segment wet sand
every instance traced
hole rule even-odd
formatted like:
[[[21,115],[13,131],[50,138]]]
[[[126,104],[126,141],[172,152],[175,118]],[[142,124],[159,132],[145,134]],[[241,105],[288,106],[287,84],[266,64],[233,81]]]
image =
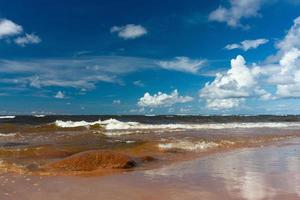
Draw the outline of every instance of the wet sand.
[[[285,140],[269,145],[265,145],[260,147],[240,148],[225,152],[208,155],[198,159],[167,164],[158,168],[145,170],[140,170],[105,176],[82,177],[74,176],[43,176],[9,173],[0,175],[0,199],[6,200],[16,199],[29,200],[61,200],[70,199],[74,200],[89,199],[201,199],[247,199],[251,200],[268,199],[300,199],[300,138]]]

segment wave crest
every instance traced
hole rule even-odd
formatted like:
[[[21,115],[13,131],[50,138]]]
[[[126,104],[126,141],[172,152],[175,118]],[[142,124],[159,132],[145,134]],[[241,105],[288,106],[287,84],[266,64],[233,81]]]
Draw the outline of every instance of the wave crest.
[[[0,116],[0,119],[13,119],[17,116]]]
[[[17,133],[5,133],[7,134],[0,133],[0,137],[14,137],[18,135]]]
[[[109,119],[107,120],[100,120],[92,122],[82,121],[68,121],[56,120],[55,125],[59,127],[65,128],[84,127],[88,127],[92,126],[99,125],[108,130],[125,130],[132,129],[130,130],[157,129],[225,129],[246,128],[285,128],[300,127],[300,122],[261,122],[255,123],[251,122],[247,123],[214,123],[192,124],[187,124],[189,123],[183,124],[179,123],[175,124],[147,124],[136,122],[124,122],[114,119]]]

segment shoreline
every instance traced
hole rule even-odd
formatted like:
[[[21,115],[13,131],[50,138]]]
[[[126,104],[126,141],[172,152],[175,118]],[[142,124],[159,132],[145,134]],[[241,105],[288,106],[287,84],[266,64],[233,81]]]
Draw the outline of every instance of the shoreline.
[[[249,187],[257,188],[259,196],[245,199],[261,199],[265,196],[266,190],[270,192],[268,187],[279,187],[272,194],[273,199],[281,197],[287,199],[292,199],[300,196],[300,189],[296,181],[300,181],[300,163],[299,159],[300,153],[300,138],[294,138],[265,146],[259,147],[238,149],[206,156],[193,160],[179,162],[153,169],[120,173],[107,176],[98,177],[58,176],[37,176],[10,174],[5,174],[0,176],[1,185],[0,190],[3,195],[3,200],[10,199],[28,199],[33,200],[42,198],[45,199],[78,199],[82,198],[89,199],[100,198],[118,199],[122,196],[122,199],[192,199],[196,197],[201,197],[209,199],[217,199],[217,195],[224,195],[230,199],[236,199],[235,195],[247,195],[245,190]],[[296,187],[295,191],[287,193],[279,189],[285,185],[279,182],[278,178],[284,178],[288,185]],[[255,184],[261,184],[261,178],[268,175],[271,179],[276,181],[264,183],[268,186],[255,186]],[[244,192],[240,194],[235,193],[234,190],[229,192],[227,187],[231,187],[234,185]],[[180,198],[174,197],[173,194],[181,195],[183,184],[186,191],[187,196]],[[278,159],[293,160],[289,162],[278,162],[271,164]],[[220,178],[225,185],[220,186],[220,181],[215,181]],[[242,183],[235,184],[238,179]],[[229,164],[225,158],[230,158]],[[289,184],[289,179],[295,181]],[[241,186],[244,180],[246,186]],[[255,191],[248,195],[255,195]],[[198,187],[204,189],[200,192]],[[225,184],[226,181],[233,182]],[[286,156],[284,159],[282,155]]]
[[[165,143],[168,144],[175,144],[171,148],[161,149],[158,141],[154,142],[154,141],[122,147],[121,148],[101,149],[82,150],[77,153],[67,154],[60,158],[50,159],[52,158],[44,158],[44,162],[49,163],[39,166],[33,163],[39,162],[37,158],[34,157],[30,158],[30,154],[20,159],[22,162],[29,163],[26,167],[13,163],[1,161],[0,172],[10,172],[22,174],[47,176],[102,176],[120,173],[128,171],[140,171],[159,168],[163,166],[193,160],[220,153],[246,148],[253,148],[275,144],[293,138],[298,138],[299,134],[293,135],[280,135],[266,135],[246,137],[226,136],[227,137],[222,136],[219,138],[212,136],[215,140],[200,140],[200,149],[184,149],[194,145],[197,147],[198,143],[184,143],[182,146],[182,141],[178,143]],[[109,153],[108,157],[100,160],[101,163],[92,170],[80,170],[80,165],[85,168],[98,157]],[[127,161],[125,162],[134,162],[135,164],[128,168],[118,167],[114,169],[113,165],[120,165],[124,160],[124,156]],[[93,158],[91,157],[90,152],[101,152]],[[73,161],[69,162],[70,158],[75,157],[80,154],[80,158]],[[212,142],[213,147],[205,147]],[[58,163],[59,168],[53,168],[50,166],[57,166]],[[46,151],[53,151],[51,145],[50,148]],[[78,169],[72,170],[76,165]],[[12,158],[18,161],[20,158]],[[17,150],[18,154],[20,151],[18,148]],[[41,149],[39,146],[37,149]],[[33,155],[37,154],[33,152]],[[3,149],[2,151],[7,151]]]

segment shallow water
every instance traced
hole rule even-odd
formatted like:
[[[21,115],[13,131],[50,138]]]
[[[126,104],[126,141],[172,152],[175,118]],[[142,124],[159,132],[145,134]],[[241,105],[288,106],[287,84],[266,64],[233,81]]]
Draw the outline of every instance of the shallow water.
[[[227,153],[223,153],[205,158],[165,167],[155,170],[146,171],[141,175],[155,182],[161,182],[173,184],[176,183],[174,189],[175,193],[181,188],[185,188],[189,195],[193,194],[205,197],[212,197],[219,199],[226,196],[229,199],[247,199],[251,200],[266,199],[300,199],[300,140],[296,139],[268,147],[249,149],[244,149]]]
[[[180,199],[184,200],[195,199],[243,199],[250,200],[273,199],[300,199],[300,139],[294,139],[266,147],[247,148],[211,155],[204,158],[168,165],[158,169],[142,171],[128,172],[123,174],[101,177],[48,177],[30,176],[7,174],[0,176],[0,189],[1,199],[20,199],[29,200],[46,199],[57,200],[70,199],[74,200],[85,199],[121,199],[125,200],[144,199],[170,199],[175,200]]]
[[[134,157],[145,156],[152,156],[156,158],[156,167],[172,162],[192,159],[200,157],[207,154],[226,151],[230,149],[259,146],[286,139],[300,136],[300,124],[298,116],[263,116],[251,117],[231,116],[227,117],[179,116],[156,116],[152,117],[140,116],[113,116],[117,119],[111,119],[107,116],[17,116],[13,118],[10,116],[5,118],[0,118],[0,173],[8,171],[21,171],[25,173],[44,171],[45,166],[58,160],[64,159],[74,154],[90,150],[108,150],[120,153],[124,153]],[[141,166],[145,169],[146,166]]]

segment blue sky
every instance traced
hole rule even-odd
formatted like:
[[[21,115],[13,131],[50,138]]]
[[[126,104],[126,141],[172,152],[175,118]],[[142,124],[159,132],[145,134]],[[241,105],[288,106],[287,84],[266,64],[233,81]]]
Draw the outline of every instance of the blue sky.
[[[300,0],[233,0],[197,1],[193,0],[179,1],[169,0],[162,1],[114,0],[108,1],[85,0],[60,1],[46,0],[37,1],[29,0],[1,0],[0,8],[0,114],[202,114],[300,114],[300,38]]]

